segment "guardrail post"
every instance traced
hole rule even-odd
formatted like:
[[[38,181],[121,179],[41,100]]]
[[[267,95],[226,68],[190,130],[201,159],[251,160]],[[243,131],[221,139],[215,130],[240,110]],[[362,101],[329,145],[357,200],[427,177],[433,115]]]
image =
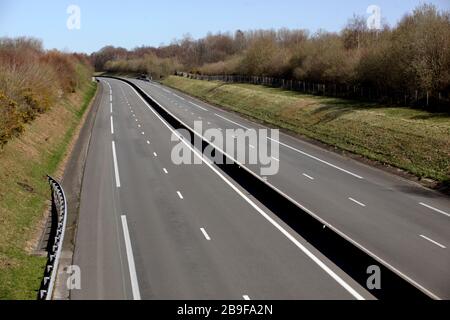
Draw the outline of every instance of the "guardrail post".
[[[54,244],[47,247],[48,252],[47,263],[44,272],[44,276],[42,280],[38,295],[38,300],[50,300],[52,297],[54,286],[57,274],[59,261],[61,253],[66,225],[67,211],[67,203],[63,188],[56,180],[49,176],[48,179],[51,191],[51,202],[52,200],[51,209],[51,225],[56,227],[54,231],[51,232],[48,242]]]

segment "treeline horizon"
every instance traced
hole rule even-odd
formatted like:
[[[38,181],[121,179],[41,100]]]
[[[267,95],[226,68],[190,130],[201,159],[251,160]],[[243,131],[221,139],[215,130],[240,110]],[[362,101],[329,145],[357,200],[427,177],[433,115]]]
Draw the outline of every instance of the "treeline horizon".
[[[23,130],[25,124],[35,119],[37,115],[45,112],[60,103],[64,97],[76,91],[82,81],[86,81],[91,75],[93,70],[88,55],[73,53],[65,53],[55,50],[45,50],[41,41],[34,38],[21,37],[17,38],[0,38],[0,150],[11,138],[19,135]]]
[[[438,10],[433,4],[422,4],[406,15],[393,27],[385,25],[379,30],[368,30],[365,17],[354,15],[340,32],[319,31],[311,34],[308,30],[295,29],[237,31],[233,34],[229,33],[208,34],[206,37],[195,40],[187,36],[168,45],[157,47],[138,47],[132,50],[110,46],[105,47],[90,56],[92,63],[97,71],[104,71],[118,73],[146,73],[157,79],[178,72],[184,72],[201,75],[235,75],[269,77],[333,85],[340,85],[364,87],[384,95],[404,94],[437,97],[448,104],[450,85],[450,12]]]

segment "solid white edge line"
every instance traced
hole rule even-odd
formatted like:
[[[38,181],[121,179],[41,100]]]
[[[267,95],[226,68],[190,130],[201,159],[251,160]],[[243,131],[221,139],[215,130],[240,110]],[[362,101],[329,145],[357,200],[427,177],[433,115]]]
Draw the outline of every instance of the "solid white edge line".
[[[446,249],[446,246],[443,245],[434,240],[433,240],[430,238],[426,236],[422,235],[419,236],[421,237],[438,246],[442,248],[442,249]]]
[[[110,118],[111,122],[111,134],[114,134],[114,126],[113,121],[113,117],[111,114]]]
[[[221,118],[231,123],[241,127],[247,130],[251,129],[249,128],[244,126],[227,118],[220,115],[216,113],[213,114],[216,115],[216,116]]]
[[[210,237],[204,228],[200,228],[201,231],[206,239],[206,240],[210,241],[211,239]]]
[[[135,265],[132,247],[129,232],[126,216],[122,214],[121,218],[124,237],[128,263],[129,270],[132,290],[133,298],[135,300],[141,300],[140,292],[139,287]]]
[[[180,138],[183,143],[198,157],[227,184],[268,221],[315,263],[346,290],[355,298],[359,300],[364,300],[366,299],[354,289],[324,263],[279,224],[242,192],[230,181],[224,176],[206,159],[194,148],[185,141],[185,139],[181,139],[180,135],[152,108],[134,88],[130,86],[141,100],[142,100],[152,113],[173,133]],[[166,109],[158,103],[162,108]]]
[[[112,142],[112,147],[113,157],[114,167],[116,183],[117,188],[120,188],[121,184],[120,183],[119,171],[118,166],[116,154],[115,142],[113,140]]]
[[[439,209],[433,207],[422,202],[418,203],[423,206],[436,212],[440,213],[449,217],[450,217],[450,214],[446,212]]]
[[[247,295],[243,295],[243,299],[245,300],[249,300],[247,301],[251,300],[249,296]]]
[[[174,93],[173,94],[173,95],[180,99],[184,101],[186,101],[186,99]]]
[[[177,191],[177,193],[180,199],[184,199],[183,196],[180,191]]]
[[[189,101],[188,102],[196,107],[201,109],[205,111],[210,111],[208,109],[204,108],[193,102]]]
[[[300,150],[295,148],[280,141],[275,140],[272,138],[268,137],[266,138],[288,148],[297,152],[327,165],[341,171],[353,176],[359,179],[364,179],[363,177],[344,169],[337,166],[319,158]]]
[[[354,199],[350,197],[348,199],[353,202],[363,207],[367,207],[366,206],[365,204]]]

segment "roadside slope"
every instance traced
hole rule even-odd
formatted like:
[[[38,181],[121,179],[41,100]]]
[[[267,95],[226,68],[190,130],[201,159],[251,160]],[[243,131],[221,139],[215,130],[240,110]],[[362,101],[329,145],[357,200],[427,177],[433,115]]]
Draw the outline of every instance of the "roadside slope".
[[[32,254],[37,237],[39,237],[43,215],[48,204],[49,189],[45,174],[59,174],[58,168],[65,157],[68,147],[81,120],[96,90],[96,85],[90,81],[90,77],[86,76],[75,92],[25,127],[25,131],[20,137],[12,139],[0,153],[0,299],[34,299],[41,280],[45,263],[45,257],[40,257]]]
[[[361,102],[307,95],[275,88],[244,84],[228,84],[220,82],[211,82],[171,76],[163,81],[164,84],[212,103],[242,114],[254,119],[327,144],[379,162],[403,169],[421,178],[430,178],[443,183],[448,183],[450,172],[450,116],[406,108],[392,107]]]

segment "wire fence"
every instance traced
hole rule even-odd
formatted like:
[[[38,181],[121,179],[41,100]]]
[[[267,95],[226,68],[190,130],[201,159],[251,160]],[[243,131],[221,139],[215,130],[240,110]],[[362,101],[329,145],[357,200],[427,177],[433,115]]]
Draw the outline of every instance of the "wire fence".
[[[352,99],[358,99],[368,101],[380,102],[404,106],[425,108],[440,111],[450,112],[450,92],[430,92],[414,89],[403,91],[397,91],[354,85],[331,83],[321,83],[279,78],[258,76],[236,75],[205,75],[182,72],[176,72],[177,76],[200,80],[213,81],[218,81],[230,83],[243,83],[260,85],[281,88],[314,95]]]

